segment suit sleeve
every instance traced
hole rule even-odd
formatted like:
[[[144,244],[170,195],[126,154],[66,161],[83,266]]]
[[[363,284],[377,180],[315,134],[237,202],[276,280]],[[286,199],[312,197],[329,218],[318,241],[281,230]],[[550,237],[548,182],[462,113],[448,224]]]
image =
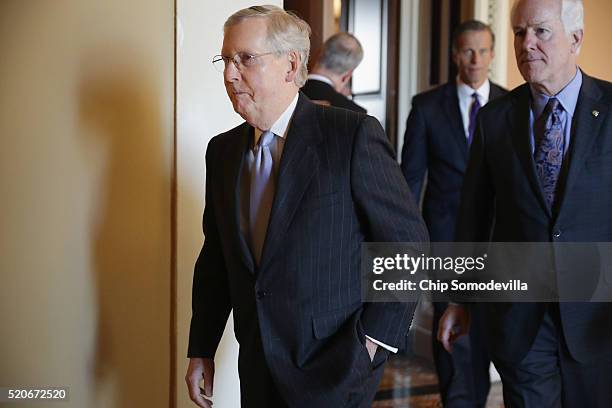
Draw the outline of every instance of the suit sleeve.
[[[428,241],[427,230],[398,165],[394,158],[393,150],[387,140],[384,131],[377,120],[368,116],[361,123],[355,137],[351,167],[351,180],[352,193],[361,217],[360,221],[365,237],[365,241],[376,242],[408,242],[423,243]],[[389,303],[364,303],[361,321],[365,334],[391,347],[400,347],[411,322],[415,304],[411,303],[387,302]],[[415,245],[415,251],[422,251],[426,249]]]
[[[209,144],[206,156],[206,164],[207,172],[205,208],[203,218],[203,229],[205,241],[195,265],[192,292],[192,315],[189,338],[188,357],[214,358],[215,353],[225,327],[231,308],[229,289],[225,263],[216,222],[215,207],[212,196],[213,186],[215,182],[214,166],[211,162],[214,156],[214,138]]]
[[[422,111],[418,103],[413,98],[412,107],[407,120],[402,151],[401,169],[411,191],[417,203],[420,198],[425,176],[428,166],[427,142],[426,133],[426,126]]]

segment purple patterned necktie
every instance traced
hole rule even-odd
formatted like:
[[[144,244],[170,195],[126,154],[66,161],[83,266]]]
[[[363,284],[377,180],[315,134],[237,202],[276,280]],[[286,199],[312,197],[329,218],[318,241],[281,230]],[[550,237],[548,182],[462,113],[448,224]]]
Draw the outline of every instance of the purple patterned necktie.
[[[478,112],[481,107],[478,97],[477,93],[475,91],[472,95],[473,101],[469,112],[468,137],[468,146],[470,146],[472,142],[475,131],[476,125],[476,119]]]
[[[251,239],[251,249],[258,265],[260,262],[274,195],[275,186],[275,182],[272,176],[273,165],[273,161],[270,149],[270,145],[274,138],[274,134],[269,131],[265,131],[261,136],[254,150],[254,160],[251,170],[250,201],[249,212],[249,224]]]
[[[563,125],[561,121],[562,107],[556,98],[551,98],[548,102],[543,114],[538,118],[534,124],[535,146],[534,158],[536,170],[547,205],[551,208],[555,198],[555,193],[563,159],[564,143],[564,136]]]

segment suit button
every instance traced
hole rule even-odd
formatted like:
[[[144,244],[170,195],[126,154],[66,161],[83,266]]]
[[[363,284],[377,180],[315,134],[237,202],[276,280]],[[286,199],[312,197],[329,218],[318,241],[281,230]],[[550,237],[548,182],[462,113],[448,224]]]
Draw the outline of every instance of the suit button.
[[[259,291],[257,291],[256,294],[257,299],[263,299],[265,297],[270,295],[270,292],[265,291],[261,290]]]
[[[554,231],[553,237],[556,238],[562,237],[561,236],[562,234],[561,230],[558,230]]]

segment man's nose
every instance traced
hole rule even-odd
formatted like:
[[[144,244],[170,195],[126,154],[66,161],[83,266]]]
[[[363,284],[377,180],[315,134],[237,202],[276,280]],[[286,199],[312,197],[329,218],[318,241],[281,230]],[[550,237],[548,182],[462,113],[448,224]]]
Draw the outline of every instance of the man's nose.
[[[227,82],[232,82],[237,81],[240,77],[240,73],[233,61],[231,61],[225,65],[224,70],[224,80]]]
[[[522,40],[521,47],[523,50],[528,51],[535,50],[536,46],[537,38],[535,34],[532,30],[527,30]]]
[[[470,60],[471,64],[475,65],[479,62],[480,58],[480,55],[478,51],[476,51],[471,54],[471,58]]]

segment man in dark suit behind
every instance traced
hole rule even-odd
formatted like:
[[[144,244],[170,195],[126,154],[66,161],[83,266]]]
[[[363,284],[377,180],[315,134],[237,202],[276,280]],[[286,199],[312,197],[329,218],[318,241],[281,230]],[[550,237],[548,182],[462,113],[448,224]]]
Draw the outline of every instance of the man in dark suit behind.
[[[418,199],[426,182],[422,211],[432,241],[449,242],[454,240],[456,218],[459,207],[460,191],[467,162],[469,146],[475,129],[475,119],[479,109],[489,101],[502,96],[507,91],[488,80],[488,68],[494,56],[494,35],[489,27],[482,22],[471,20],[459,25],[453,35],[453,57],[458,69],[458,77],[439,87],[415,96],[407,122],[402,153],[402,170],[414,196]],[[446,307],[446,303],[434,302],[432,348],[442,401],[445,407],[484,407],[490,386],[489,373],[490,360],[484,338],[484,328],[480,316],[475,314],[469,337],[456,344],[452,355],[447,352],[436,338],[438,322]]]
[[[576,61],[583,39],[583,6],[581,0],[518,0],[512,11],[512,24],[517,65],[527,83],[513,90],[506,96],[487,105],[480,113],[462,194],[457,230],[458,241],[485,242],[490,239],[500,242],[612,242],[612,113],[612,84],[586,76],[578,67]],[[612,400],[612,303],[557,302],[553,303],[487,303],[487,321],[491,355],[503,381],[505,407],[609,407]],[[467,306],[450,304],[440,323],[439,339],[449,348],[453,339],[467,330],[468,310]],[[586,277],[581,267],[567,269],[564,251],[554,251],[554,282],[562,290]]]
[[[318,103],[343,108],[362,113],[366,113],[365,109],[354,102],[346,96],[344,91],[348,88],[354,70],[359,64],[363,58],[363,50],[359,41],[351,33],[341,32],[333,35],[325,41],[318,60],[301,91],[312,100]]]
[[[374,118],[346,110],[315,105],[298,90],[306,79],[310,29],[305,22],[275,6],[256,6],[236,12],[225,22],[222,52],[214,59],[223,72],[226,89],[235,111],[247,122],[210,140],[206,156],[207,171],[206,204],[203,220],[205,242],[194,269],[193,306],[188,353],[190,361],[186,379],[191,399],[201,407],[210,407],[214,369],[214,356],[229,314],[233,310],[235,334],[240,346],[238,366],[243,407],[370,407],[389,352],[396,352],[406,336],[415,303],[363,303],[361,296],[361,244],[367,241],[427,241],[427,232],[382,129]],[[199,383],[204,379],[204,391],[200,394]]]

